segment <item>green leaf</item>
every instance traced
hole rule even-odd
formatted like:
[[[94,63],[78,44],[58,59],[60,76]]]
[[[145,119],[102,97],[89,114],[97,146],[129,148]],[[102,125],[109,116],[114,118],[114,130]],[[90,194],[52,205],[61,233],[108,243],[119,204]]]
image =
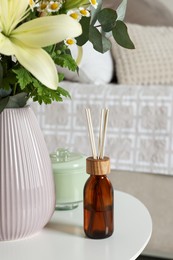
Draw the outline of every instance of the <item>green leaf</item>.
[[[58,87],[58,89],[59,93],[65,97],[71,98],[70,94],[69,93],[69,92],[64,89],[60,87]]]
[[[128,49],[134,49],[135,47],[128,34],[127,27],[124,22],[120,21],[117,21],[115,26],[112,31],[113,36],[116,42],[121,46]]]
[[[63,3],[63,7],[67,10],[75,9],[80,7],[82,6],[86,6],[86,8],[89,4],[89,1],[87,0],[65,0],[67,1],[62,1]]]
[[[0,113],[4,110],[7,105],[9,100],[9,96],[8,96],[4,98],[0,98]]]
[[[32,83],[32,79],[33,79],[31,75],[25,68],[21,67],[22,68],[19,68],[12,71],[18,76],[16,76],[18,80],[18,84],[20,85],[21,90],[25,89],[28,84]]]
[[[92,6],[91,7],[91,15],[90,24],[93,25],[95,24],[97,20],[97,16],[100,11],[102,8],[102,2],[104,1],[100,0],[97,0],[98,5],[96,9]]]
[[[101,53],[105,53],[106,51],[110,50],[111,46],[111,42],[103,35],[98,31],[98,29],[93,26],[90,26],[90,30],[89,39],[93,45],[94,49],[99,52]]]
[[[82,17],[82,20],[81,18],[80,23],[82,27],[82,34],[78,37],[76,38],[77,42],[77,45],[82,46],[89,40],[89,33],[90,21],[90,17]]]
[[[109,8],[105,8],[101,10],[98,14],[98,21],[99,21],[104,32],[108,32],[113,30],[112,29],[115,27],[117,16],[117,15],[116,11],[113,10]]]
[[[2,88],[0,88],[0,98],[2,98],[6,97],[10,95],[12,90],[11,89],[9,90],[8,91]]]
[[[34,89],[35,91],[31,93],[31,97],[32,97],[34,101],[38,101],[40,105],[41,104],[43,103],[47,104],[51,104],[52,102],[53,101],[62,102],[63,100],[62,96],[69,97],[70,97],[69,93],[65,90],[60,87],[59,87],[55,90],[50,89],[45,86],[40,84],[40,82],[38,82],[35,78],[34,83]]]
[[[40,83],[42,87],[42,85],[37,79],[33,79],[33,85],[34,89],[38,89],[40,87]]]
[[[9,101],[6,107],[9,108],[15,108],[24,107],[26,104],[28,99],[28,95],[26,93],[22,92],[22,93],[17,94],[13,96],[9,96]]]
[[[77,65],[75,61],[71,55],[69,54],[63,54],[62,52],[62,54],[58,56],[55,60],[55,62],[56,64],[62,66],[60,67],[65,67],[69,69],[69,70],[76,71],[77,69]]]
[[[64,74],[62,73],[58,73],[59,78],[59,82],[60,82],[64,80]]]
[[[8,71],[7,75],[2,80],[2,88],[5,90],[9,91],[11,88],[11,86],[15,85],[16,81],[16,76],[12,71]]]

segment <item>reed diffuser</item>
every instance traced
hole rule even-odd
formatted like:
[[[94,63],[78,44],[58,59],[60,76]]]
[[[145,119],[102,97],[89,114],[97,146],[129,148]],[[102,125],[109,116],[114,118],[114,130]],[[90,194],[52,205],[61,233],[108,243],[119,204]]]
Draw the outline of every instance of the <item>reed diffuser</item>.
[[[92,157],[88,157],[86,160],[86,172],[91,175],[86,182],[84,188],[84,231],[87,237],[95,239],[100,239],[108,237],[112,235],[114,228],[114,199],[113,188],[111,183],[107,176],[110,172],[110,161],[109,157],[104,156],[104,151],[106,132],[108,120],[109,110],[107,109],[101,109],[100,125],[98,145],[98,152],[96,151],[96,147],[93,129],[90,109],[86,108],[86,113],[88,126],[88,130],[90,139],[92,153]]]

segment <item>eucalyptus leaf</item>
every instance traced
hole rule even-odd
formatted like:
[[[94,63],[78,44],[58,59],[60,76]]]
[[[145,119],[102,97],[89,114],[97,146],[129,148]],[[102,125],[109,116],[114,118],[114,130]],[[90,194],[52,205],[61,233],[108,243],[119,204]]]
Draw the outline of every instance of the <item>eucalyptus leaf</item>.
[[[117,11],[117,20],[123,21],[125,17],[127,6],[127,1],[129,0],[123,0],[119,6],[118,7],[116,11]]]
[[[5,109],[9,101],[9,96],[8,96],[4,98],[0,98],[0,113]]]
[[[101,53],[105,53],[106,51],[110,50],[111,46],[111,42],[103,35],[100,33],[98,29],[93,26],[90,26],[89,37],[90,42],[92,43],[95,50]]]
[[[82,46],[89,40],[89,32],[90,22],[90,18],[88,17],[82,17],[82,20],[81,18],[80,23],[82,27],[82,34],[78,37],[76,38],[77,42],[77,45]]]
[[[113,27],[114,28],[116,23],[117,15],[116,11],[109,8],[105,8],[101,10],[98,14],[98,20],[101,25],[102,28],[104,32],[108,32],[112,31]]]
[[[112,31],[113,36],[116,42],[121,46],[128,49],[134,49],[135,47],[128,34],[127,27],[124,22],[120,21],[117,21],[115,26]]]
[[[104,1],[100,0],[97,0],[97,3],[98,5],[96,9],[92,6],[91,7],[91,17],[90,24],[93,25],[95,24],[97,20],[97,16],[100,11],[102,8],[102,2]]]
[[[0,87],[0,98],[2,98],[6,97],[10,95],[12,90],[11,89],[7,91],[8,90],[2,89]]]
[[[28,98],[28,97],[27,93],[22,92],[22,93],[17,94],[13,96],[9,96],[9,100],[7,106],[5,107],[10,108],[15,108],[24,107],[26,105]]]

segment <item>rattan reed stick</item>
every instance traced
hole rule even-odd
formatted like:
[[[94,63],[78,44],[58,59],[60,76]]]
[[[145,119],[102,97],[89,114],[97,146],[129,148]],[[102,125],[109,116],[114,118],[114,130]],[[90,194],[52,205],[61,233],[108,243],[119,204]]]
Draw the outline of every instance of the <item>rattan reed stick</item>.
[[[108,120],[109,113],[109,109],[105,109],[104,112],[104,121],[103,125],[102,138],[101,137],[102,143],[101,148],[101,152],[99,157],[101,158],[99,159],[103,159],[104,155],[104,151],[105,141],[107,128]]]
[[[86,113],[86,114],[88,126],[89,135],[91,146],[93,157],[95,159],[97,159],[97,155],[95,141],[93,128],[91,116],[90,109],[88,108],[85,109]]]
[[[104,150],[106,134],[108,121],[109,109],[102,109],[101,111],[100,124],[99,135],[98,148],[98,152],[97,154],[96,148],[94,134],[92,121],[91,117],[91,113],[89,108],[85,108],[87,120],[88,126],[89,135],[91,146],[91,148],[94,160],[95,159],[103,159],[104,155]]]
[[[102,145],[102,135],[103,129],[104,115],[104,111],[106,110],[102,109],[101,110],[100,124],[99,135],[98,150],[98,160],[100,158]]]

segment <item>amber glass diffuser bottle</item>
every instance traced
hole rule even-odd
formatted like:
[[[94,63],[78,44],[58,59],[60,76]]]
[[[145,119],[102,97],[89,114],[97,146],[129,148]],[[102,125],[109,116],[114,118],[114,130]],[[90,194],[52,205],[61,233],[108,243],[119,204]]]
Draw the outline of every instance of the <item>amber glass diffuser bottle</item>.
[[[108,157],[104,157],[103,159],[93,159],[93,157],[88,157],[86,163],[86,171],[90,176],[86,183],[84,187],[84,230],[87,237],[95,239],[100,239],[108,237],[112,235],[114,228],[114,213],[113,215],[114,209],[114,201],[113,188],[111,183],[107,176],[110,171],[110,161]]]
[[[100,125],[99,136],[98,149],[98,153],[96,150],[95,140],[94,135],[90,109],[86,107],[86,114],[87,118],[89,135],[90,139],[91,147],[93,156],[86,159],[86,171],[90,176],[86,183],[84,187],[84,231],[86,235],[90,238],[97,239],[105,238],[111,236],[113,232],[114,228],[114,199],[113,188],[110,181],[107,177],[107,174],[110,173],[110,162],[109,158],[104,156],[104,147],[107,125],[108,119],[109,109],[101,109]]]

